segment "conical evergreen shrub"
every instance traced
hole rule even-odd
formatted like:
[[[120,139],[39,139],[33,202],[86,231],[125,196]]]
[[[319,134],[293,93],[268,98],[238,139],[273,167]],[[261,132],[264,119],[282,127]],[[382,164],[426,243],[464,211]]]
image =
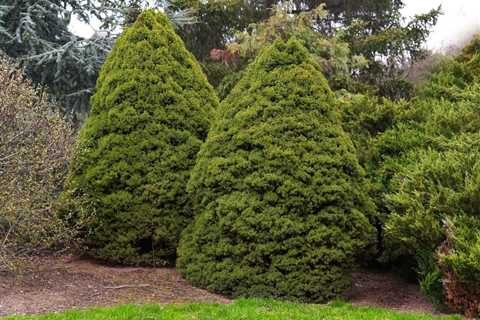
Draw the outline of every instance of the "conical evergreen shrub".
[[[206,138],[214,109],[219,105],[213,88],[209,85],[198,64],[175,33],[167,18],[161,13],[147,11],[140,15],[137,21],[120,36],[101,71],[97,84],[97,90],[91,101],[92,111],[80,133],[77,153],[73,162],[68,187],[64,197],[69,205],[77,210],[86,203],[95,216],[88,233],[87,244],[93,256],[108,262],[136,265],[168,265],[174,262],[180,232],[191,221],[192,215],[191,203],[186,192],[186,186],[200,146]]]
[[[363,173],[355,154],[353,144],[342,129],[335,99],[319,67],[297,41],[291,40],[287,43],[278,41],[263,51],[246,72],[244,77],[220,106],[220,114],[199,154],[189,185],[189,190],[195,200],[196,221],[183,232],[178,251],[177,266],[182,275],[195,285],[232,296],[277,297],[319,302],[335,297],[347,287],[349,281],[346,271],[371,238],[373,230],[367,217],[372,213],[372,205],[365,193]]]

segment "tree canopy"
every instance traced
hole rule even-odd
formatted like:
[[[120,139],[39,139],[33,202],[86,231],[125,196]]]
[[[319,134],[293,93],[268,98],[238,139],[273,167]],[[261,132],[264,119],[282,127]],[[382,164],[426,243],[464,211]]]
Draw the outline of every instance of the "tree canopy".
[[[36,85],[46,86],[52,97],[59,102],[62,111],[72,119],[84,119],[90,109],[89,99],[93,93],[100,69],[116,38],[120,27],[129,23],[136,17],[135,9],[142,5],[146,5],[145,1],[103,0],[99,1],[81,0],[4,0],[0,6],[0,50],[4,51],[8,56],[17,60]],[[77,19],[84,23],[89,24],[96,19],[100,21],[101,25],[99,32],[89,39],[75,35],[69,27],[73,19]],[[162,1],[155,6],[161,6],[166,9],[171,19],[180,25],[189,21],[188,12],[169,10],[169,1]]]
[[[329,15],[316,21],[314,30],[324,36],[341,31],[343,42],[349,45],[352,57],[363,55],[369,62],[369,69],[352,72],[363,82],[372,85],[378,94],[398,98],[410,96],[412,91],[407,82],[403,81],[402,68],[406,63],[421,58],[424,52],[421,48],[440,12],[436,10],[417,17],[406,23],[400,12],[404,5],[401,0],[323,1],[301,1],[187,0],[152,1],[142,0],[44,0],[40,1],[26,0],[6,0],[0,7],[0,49],[19,62],[36,84],[45,85],[55,99],[59,101],[63,111],[73,118],[84,119],[90,108],[89,99],[93,92],[98,73],[121,27],[131,24],[142,10],[149,7],[160,8],[179,26],[178,31],[190,51],[201,61],[208,61],[211,49],[223,49],[233,41],[237,41],[236,32],[249,32],[252,23],[257,24],[274,15],[276,5],[287,5],[292,14],[312,10],[324,3]],[[96,19],[101,22],[101,29],[94,37],[87,39],[77,36],[70,31],[69,25],[74,17],[87,24]],[[220,72],[221,79],[229,72]],[[214,78],[211,82],[217,84],[221,81]],[[210,75],[216,71],[206,70]]]
[[[440,13],[440,9],[434,9],[426,14],[415,16],[408,20],[400,14],[404,6],[403,1],[394,0],[376,1],[255,1],[226,0],[222,1],[179,1],[173,3],[196,6],[199,12],[198,23],[179,29],[188,47],[202,61],[208,60],[210,51],[216,49],[232,48],[232,43],[241,45],[269,45],[280,33],[300,36],[304,41],[304,45],[319,50],[318,39],[337,39],[337,43],[342,43],[349,48],[350,60],[361,55],[368,63],[367,68],[351,70],[351,75],[361,83],[370,86],[369,90],[378,95],[395,99],[408,98],[413,95],[413,87],[405,78],[405,68],[425,56],[426,52],[422,46],[426,40]],[[318,10],[319,6],[325,6],[326,14],[317,15],[315,19],[307,21],[309,14]],[[294,25],[286,20],[292,20],[292,15],[299,17]],[[308,22],[310,28],[305,28]]]

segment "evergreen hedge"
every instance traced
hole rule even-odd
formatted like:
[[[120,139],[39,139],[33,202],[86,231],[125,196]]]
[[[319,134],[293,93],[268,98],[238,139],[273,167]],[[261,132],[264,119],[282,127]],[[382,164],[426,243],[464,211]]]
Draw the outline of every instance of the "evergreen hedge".
[[[297,41],[291,40],[287,43],[278,41],[262,52],[247,70],[245,76],[221,104],[219,117],[200,153],[189,184],[189,190],[195,200],[196,220],[183,233],[178,252],[177,266],[182,275],[195,285],[232,296],[280,297],[315,302],[325,301],[336,296],[350,284],[346,270],[371,239],[373,230],[367,217],[372,214],[373,204],[366,195],[362,170],[358,163],[353,144],[343,130],[335,99],[319,67],[306,50]]]
[[[101,71],[97,84],[97,90],[91,101],[92,111],[80,133],[77,151],[72,165],[68,188],[64,196],[71,208],[94,211],[96,216],[88,231],[87,244],[92,255],[105,261],[133,265],[171,265],[175,258],[178,239],[181,231],[192,219],[191,203],[186,192],[186,186],[200,146],[206,138],[214,110],[219,103],[214,91],[207,81],[194,57],[186,50],[182,41],[175,33],[170,23],[162,13],[146,10],[138,19],[116,42]]]
[[[480,88],[478,68],[479,55],[475,51],[475,39],[457,59],[442,65],[420,89],[418,97],[398,108],[394,125],[374,140],[378,164],[377,175],[384,184],[383,203],[389,214],[384,224],[385,242],[384,260],[399,264],[408,261],[417,273],[422,290],[433,301],[440,304],[445,303],[468,316],[478,315],[478,303],[479,281],[473,274],[480,268],[478,263],[469,263],[477,258],[478,243],[470,235],[479,234],[478,224],[466,222],[478,219],[480,180],[479,170],[480,162],[479,144],[480,114],[479,110]],[[467,59],[466,52],[470,52],[471,60]]]

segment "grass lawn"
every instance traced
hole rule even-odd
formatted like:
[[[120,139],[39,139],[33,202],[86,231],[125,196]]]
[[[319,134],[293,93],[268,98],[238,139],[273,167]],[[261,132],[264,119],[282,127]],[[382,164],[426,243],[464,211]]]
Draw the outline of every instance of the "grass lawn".
[[[122,320],[222,320],[323,320],[415,320],[440,319],[430,315],[400,313],[384,309],[365,307],[354,307],[348,304],[340,302],[335,302],[327,306],[306,305],[280,302],[271,300],[240,299],[229,305],[209,304],[172,305],[162,306],[158,305],[136,306],[129,305],[110,308],[102,308],[83,311],[71,311],[63,313],[38,316],[19,316],[0,318],[5,320]],[[441,319],[462,319],[457,316],[449,316]]]

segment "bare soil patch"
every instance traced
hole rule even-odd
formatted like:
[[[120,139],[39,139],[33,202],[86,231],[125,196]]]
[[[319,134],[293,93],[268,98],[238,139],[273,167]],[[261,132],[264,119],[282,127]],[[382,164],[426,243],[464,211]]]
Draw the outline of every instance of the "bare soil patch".
[[[99,306],[110,306],[118,304],[175,303],[207,302],[222,303],[230,303],[228,299],[191,286],[183,280],[175,270],[170,268],[125,268],[104,266],[93,261],[67,257],[43,257],[36,261],[36,270],[17,278],[0,273],[0,316],[18,314],[36,314]],[[353,275],[353,287],[346,297],[354,304],[384,307],[405,311],[416,311],[433,313],[435,309],[419,292],[418,286],[407,282],[389,273],[358,272]]]
[[[417,312],[439,314],[435,307],[422,294],[417,284],[409,282],[402,278],[394,274],[387,272],[379,272],[363,271],[352,274],[353,281],[351,290],[346,293],[346,298],[355,305],[360,306],[374,306],[408,312]]]
[[[38,267],[36,271],[17,278],[0,274],[0,315],[25,314],[35,314],[98,306],[109,306],[118,304],[173,303],[206,302],[229,303],[228,299],[188,285],[172,268],[123,268],[103,266],[91,261],[66,257],[56,258],[40,258],[37,263]]]

